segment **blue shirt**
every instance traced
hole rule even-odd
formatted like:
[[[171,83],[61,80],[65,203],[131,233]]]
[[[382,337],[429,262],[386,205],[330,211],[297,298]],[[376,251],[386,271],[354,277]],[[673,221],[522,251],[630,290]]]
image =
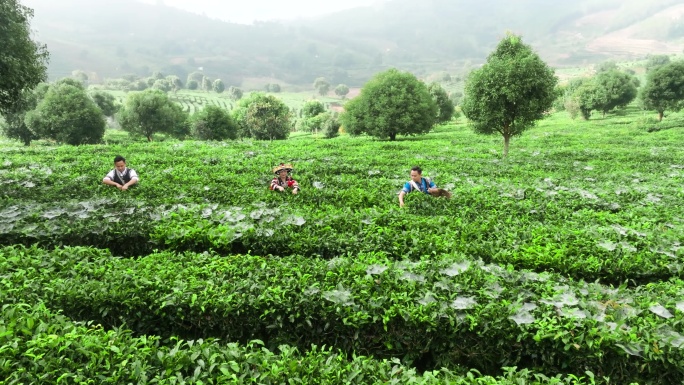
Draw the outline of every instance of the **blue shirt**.
[[[418,186],[421,192],[428,194],[428,188],[434,188],[436,187],[435,183],[428,178],[421,178],[421,182],[420,183],[416,183]],[[415,190],[411,181],[405,183],[403,188],[402,191],[406,193],[410,193],[411,191]]]

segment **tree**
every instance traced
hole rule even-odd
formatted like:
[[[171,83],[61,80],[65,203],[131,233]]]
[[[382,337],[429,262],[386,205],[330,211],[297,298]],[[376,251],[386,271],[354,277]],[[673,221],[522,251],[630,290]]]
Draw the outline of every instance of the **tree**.
[[[172,87],[173,88],[171,84],[165,79],[156,79],[151,88],[157,90],[159,90],[165,92],[171,91]]]
[[[335,89],[334,91],[336,95],[340,97],[342,99],[344,99],[349,92],[350,91],[348,86],[344,84],[338,84]]]
[[[327,139],[331,139],[339,136],[339,129],[341,126],[338,115],[335,113],[331,113],[327,112],[322,115],[323,117],[322,121],[321,128],[324,134]]]
[[[202,81],[201,86],[202,90],[207,91],[207,92],[211,90],[213,85],[212,80],[208,77],[204,77]]]
[[[125,103],[118,115],[118,120],[122,128],[131,134],[144,136],[148,141],[152,141],[154,133],[166,133],[177,137],[181,137],[188,133],[187,122],[188,116],[183,110],[181,106],[171,101],[166,93],[158,90],[148,90],[129,94]]]
[[[684,107],[684,61],[675,61],[660,67],[648,73],[646,84],[641,91],[640,98],[644,109],[657,111],[661,122],[666,110],[677,112]]]
[[[289,136],[290,128],[290,114],[289,109],[283,102],[271,95],[267,95],[260,93],[252,93],[249,97],[241,100],[238,106],[233,112],[234,120],[238,123],[239,137],[252,137],[259,140],[272,140],[285,139]]]
[[[188,90],[197,90],[199,86],[198,82],[195,80],[189,80],[186,85]]]
[[[40,139],[39,135],[28,127],[25,122],[25,117],[27,113],[35,108],[40,100],[42,100],[49,88],[49,84],[45,83],[40,83],[34,90],[25,90],[22,94],[20,99],[15,102],[10,109],[5,112],[4,116],[4,123],[0,124],[2,130],[6,137],[22,141],[24,145],[28,146],[34,140]]]
[[[340,120],[347,131],[352,135],[359,135],[365,133],[378,138],[388,138],[393,142],[397,135],[414,135],[427,133],[435,123],[437,114],[437,106],[429,93],[427,86],[416,78],[413,74],[401,72],[396,69],[391,69],[378,74],[363,87],[359,96],[348,102],[345,106],[345,112],[340,116]]]
[[[228,93],[231,99],[236,100],[236,101],[241,99],[243,95],[243,91],[240,88],[232,86],[228,88]]]
[[[170,75],[166,77],[167,82],[171,85],[173,91],[175,94],[178,90],[182,89],[183,85],[182,81],[179,76],[174,75]]]
[[[604,116],[607,112],[617,108],[623,108],[634,100],[637,95],[636,81],[634,76],[615,70],[609,70],[595,75],[595,85],[600,89],[599,92],[603,97],[597,99],[596,109],[602,112]]]
[[[194,81],[198,83],[196,84],[201,84],[202,80],[203,82],[204,74],[203,73],[195,71],[195,72],[190,73],[187,78],[186,84],[188,84],[192,81]]]
[[[304,118],[310,118],[325,112],[325,107],[320,101],[316,100],[308,100],[303,106],[301,110],[302,116]]]
[[[596,68],[596,72],[598,73],[614,71],[619,71],[619,69],[616,62],[611,60],[599,64]]]
[[[227,139],[236,139],[237,135],[237,126],[228,112],[220,107],[209,105],[192,116],[192,126],[193,136],[200,140],[215,140],[219,141]]]
[[[222,93],[225,89],[225,85],[221,79],[216,79],[213,83],[212,85],[212,89],[217,93]]]
[[[3,0],[0,4],[0,41],[2,45],[0,52],[0,114],[18,110],[13,104],[20,102],[27,91],[32,89],[42,82],[46,80],[47,63],[49,58],[49,54],[45,45],[41,45],[31,40],[30,20],[33,16],[33,10],[20,4],[18,0]]]
[[[661,54],[663,55],[649,55],[647,61],[645,65],[646,72],[650,72],[663,66],[670,63],[670,57],[667,55]]]
[[[32,131],[37,133],[39,137],[51,139],[61,143],[74,145],[99,143],[104,135],[106,124],[103,113],[93,100],[89,98],[83,86],[77,86],[67,81],[61,81],[50,86],[45,95],[38,103],[35,109],[26,114],[25,121],[28,128]]]
[[[330,83],[323,77],[318,77],[320,78],[316,78],[313,84],[314,89],[316,89],[319,94],[319,95],[324,96],[329,92],[330,87]]]
[[[87,74],[84,71],[80,70],[75,70],[73,71],[72,72],[72,78],[73,78],[81,82],[84,86],[88,85],[89,78]]]
[[[113,116],[119,109],[120,106],[116,103],[116,98],[111,94],[107,92],[103,91],[95,91],[91,93],[91,97],[96,104],[100,109],[104,115],[104,116],[109,117]]]
[[[428,90],[433,99],[438,107],[438,111],[436,121],[437,124],[448,122],[454,116],[455,107],[453,103],[450,99],[447,93],[438,83],[434,82],[428,85]]]
[[[500,41],[495,51],[490,54],[485,64],[470,74],[466,82],[464,98],[461,105],[462,110],[476,132],[483,134],[501,134],[504,140],[504,158],[508,155],[509,146],[511,137],[521,134],[540,120],[551,107],[556,96],[554,90],[558,80],[553,71],[532,49],[529,45],[524,44],[520,36],[510,34]]]

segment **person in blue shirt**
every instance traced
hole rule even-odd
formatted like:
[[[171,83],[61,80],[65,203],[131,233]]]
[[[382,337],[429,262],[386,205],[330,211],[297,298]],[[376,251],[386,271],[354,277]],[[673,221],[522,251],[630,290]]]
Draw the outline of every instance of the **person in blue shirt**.
[[[403,188],[399,194],[399,201],[400,207],[404,207],[404,195],[414,191],[419,191],[428,194],[433,194],[439,191],[436,186],[434,182],[429,179],[431,178],[422,178],[422,170],[419,166],[415,166],[411,168],[410,174],[411,180],[405,183]]]

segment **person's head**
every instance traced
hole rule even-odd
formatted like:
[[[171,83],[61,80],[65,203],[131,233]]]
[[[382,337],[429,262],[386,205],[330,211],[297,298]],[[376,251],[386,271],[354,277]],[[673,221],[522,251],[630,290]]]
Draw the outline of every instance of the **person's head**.
[[[285,178],[292,170],[293,169],[291,165],[289,164],[285,164],[281,163],[280,165],[276,166],[273,170],[276,175],[281,178]]]
[[[413,181],[417,183],[421,182],[422,174],[422,170],[420,167],[416,166],[415,166],[413,167],[412,167],[410,172],[410,176]]]
[[[126,168],[126,161],[124,157],[119,155],[114,158],[114,163],[115,167],[119,172],[123,172]]]

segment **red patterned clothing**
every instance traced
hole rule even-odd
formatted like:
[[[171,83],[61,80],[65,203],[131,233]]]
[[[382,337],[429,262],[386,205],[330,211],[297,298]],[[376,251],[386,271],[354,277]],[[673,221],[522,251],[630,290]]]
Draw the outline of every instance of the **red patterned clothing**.
[[[273,179],[270,186],[270,190],[275,190],[277,186],[282,186],[280,187],[286,188],[290,187],[290,188],[299,190],[299,185],[292,177],[288,176],[287,177],[285,181],[282,180],[278,177],[273,178]]]

